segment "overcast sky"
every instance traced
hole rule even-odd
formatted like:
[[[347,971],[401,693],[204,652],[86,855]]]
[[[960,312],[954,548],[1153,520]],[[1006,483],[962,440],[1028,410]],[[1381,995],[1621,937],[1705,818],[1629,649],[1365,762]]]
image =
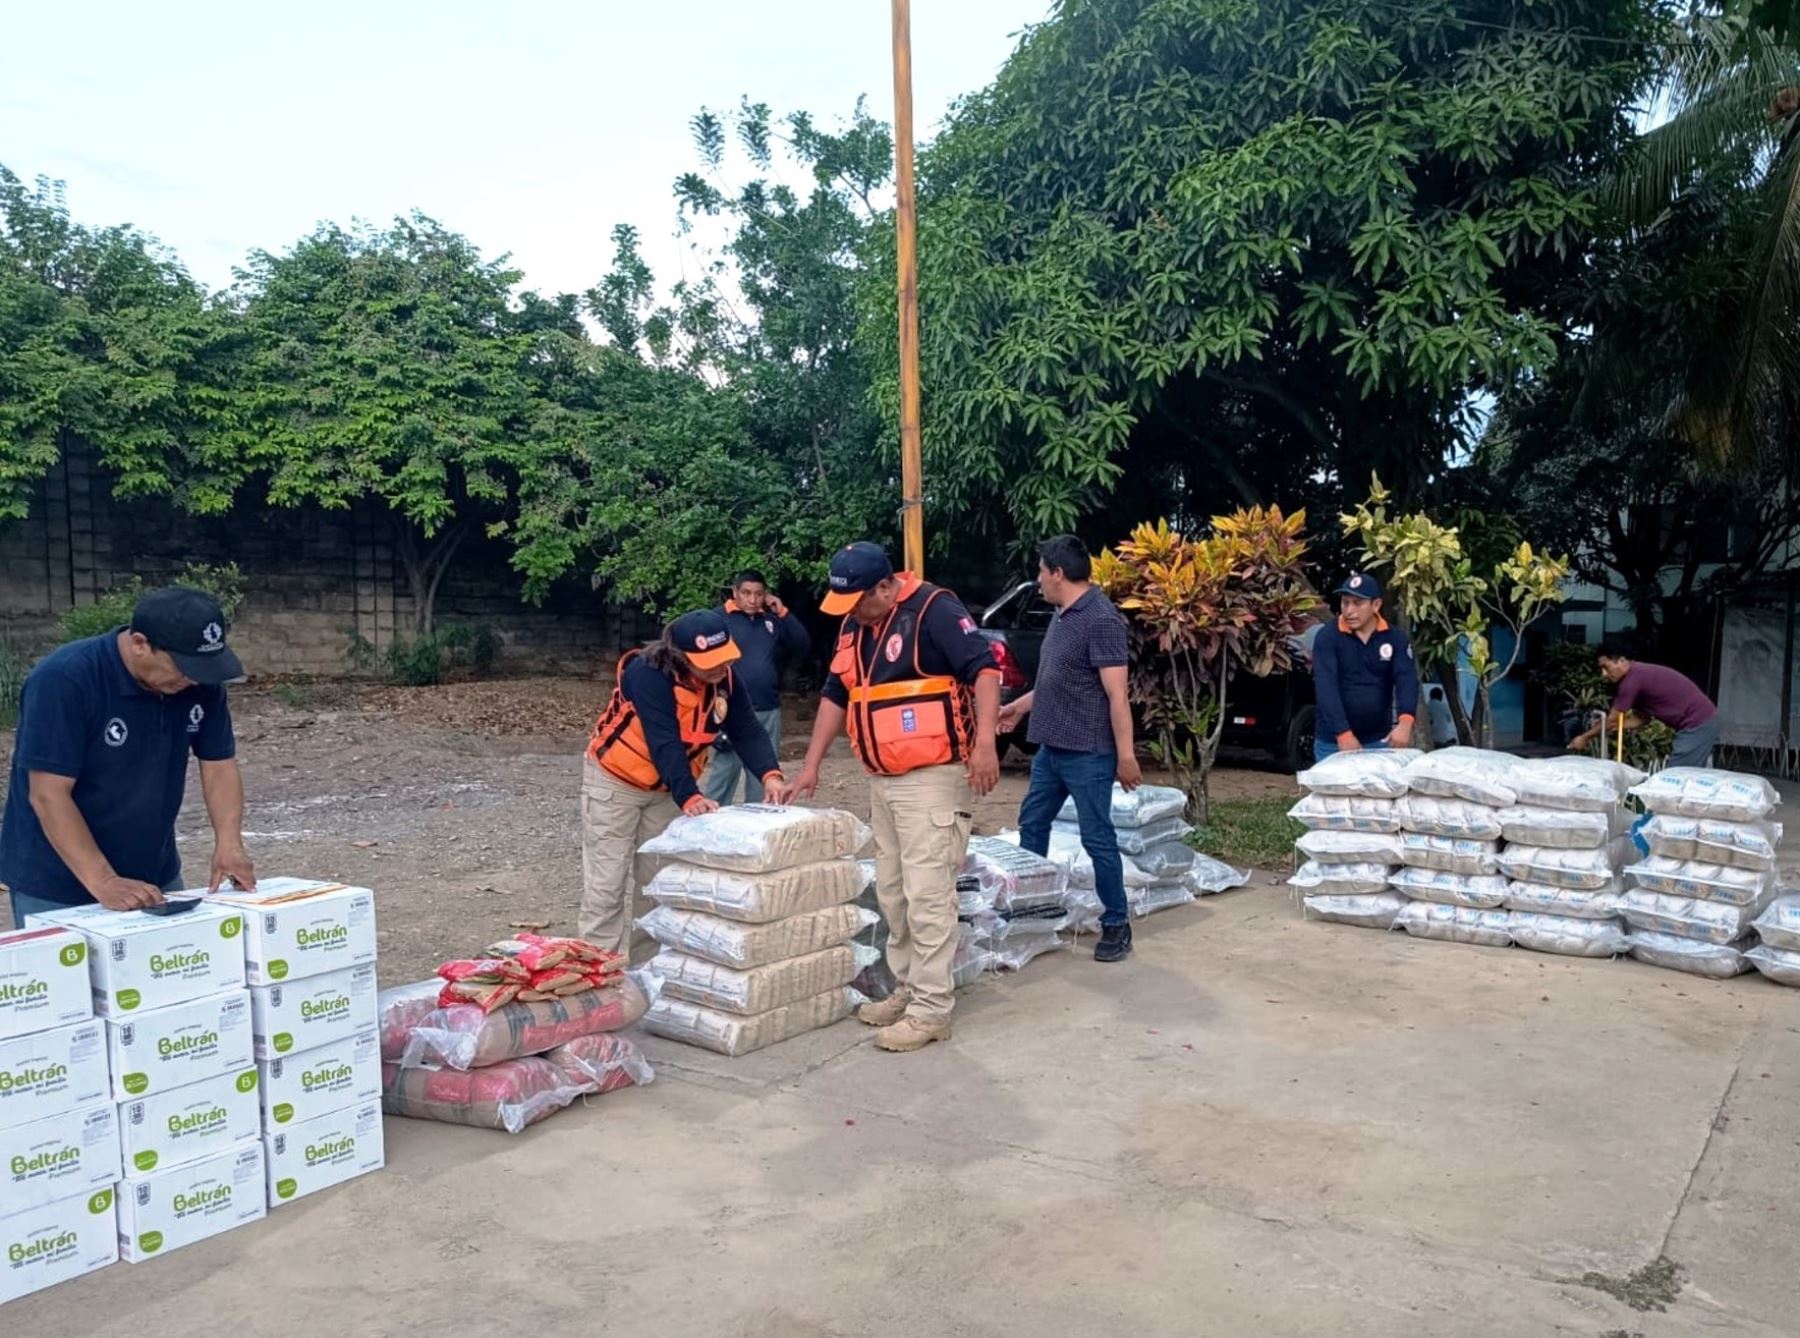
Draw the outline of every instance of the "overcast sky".
[[[832,125],[864,94],[881,120],[893,117],[888,4],[883,0],[685,0],[681,2],[388,0],[240,3],[74,1],[10,6],[0,47],[0,161],[28,180],[41,174],[66,180],[71,211],[84,224],[132,223],[169,243],[201,282],[223,288],[251,248],[283,249],[322,221],[385,220],[417,208],[472,238],[490,257],[509,250],[531,288],[581,292],[605,271],[614,224],[633,222],[645,236],[645,254],[665,283],[679,267],[670,181],[696,164],[687,123],[699,108],[732,109],[744,93],[781,113],[801,108]],[[1011,51],[1020,28],[1043,17],[1051,0],[917,0],[912,9],[919,135],[927,138],[954,98],[985,85]]]

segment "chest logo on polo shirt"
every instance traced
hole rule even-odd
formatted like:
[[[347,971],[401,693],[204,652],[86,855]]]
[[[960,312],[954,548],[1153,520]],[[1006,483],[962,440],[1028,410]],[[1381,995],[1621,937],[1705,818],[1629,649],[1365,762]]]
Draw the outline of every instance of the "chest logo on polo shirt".
[[[188,714],[187,733],[198,734],[205,716],[204,706],[195,703]]]
[[[774,635],[776,631],[775,622],[771,619],[765,619],[765,629],[770,635]]]
[[[890,663],[897,663],[904,649],[904,640],[900,634],[896,633],[889,637],[885,647],[884,653],[886,660]]]
[[[115,748],[124,745],[128,738],[128,727],[122,719],[115,717],[107,722],[103,734],[104,739],[107,745]]]
[[[1382,643],[1379,649],[1379,655],[1382,660],[1389,661],[1393,658],[1393,647],[1391,643]]]

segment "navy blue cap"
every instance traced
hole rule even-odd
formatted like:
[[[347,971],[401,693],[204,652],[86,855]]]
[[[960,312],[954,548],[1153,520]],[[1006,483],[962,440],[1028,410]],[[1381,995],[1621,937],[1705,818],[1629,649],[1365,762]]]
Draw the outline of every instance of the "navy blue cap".
[[[706,670],[724,666],[740,658],[740,651],[733,641],[724,614],[715,609],[701,609],[681,615],[669,625],[668,640],[696,668]]]
[[[147,593],[136,603],[129,630],[144,636],[153,649],[167,653],[183,675],[197,684],[216,685],[241,681],[245,675],[239,658],[225,645],[229,624],[217,599],[203,591],[178,585]]]
[[[1366,573],[1350,573],[1334,593],[1338,595],[1348,595],[1369,600],[1382,599],[1382,590],[1376,578]]]
[[[828,615],[846,615],[855,608],[862,594],[893,576],[893,567],[885,551],[876,543],[862,541],[847,545],[834,554],[829,567],[830,590],[821,603],[821,610]]]

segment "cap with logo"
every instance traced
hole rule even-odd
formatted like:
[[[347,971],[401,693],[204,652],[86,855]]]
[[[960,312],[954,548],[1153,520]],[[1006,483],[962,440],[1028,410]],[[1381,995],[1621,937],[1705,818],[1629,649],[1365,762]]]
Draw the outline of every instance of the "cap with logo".
[[[172,586],[143,595],[134,608],[129,630],[144,636],[153,649],[167,653],[183,675],[198,684],[215,685],[241,681],[245,675],[240,660],[225,642],[229,624],[217,599],[203,591],[181,586]]]
[[[683,614],[671,623],[668,632],[670,643],[696,668],[706,670],[722,667],[740,658],[740,651],[733,641],[724,615],[716,609],[703,609]]]
[[[891,562],[883,549],[873,542],[862,541],[846,545],[833,556],[829,569],[829,592],[821,602],[821,612],[833,616],[847,615],[855,608],[862,595],[894,574]]]
[[[1334,593],[1338,595],[1347,595],[1372,601],[1382,598],[1381,587],[1374,577],[1365,573],[1350,573]]]

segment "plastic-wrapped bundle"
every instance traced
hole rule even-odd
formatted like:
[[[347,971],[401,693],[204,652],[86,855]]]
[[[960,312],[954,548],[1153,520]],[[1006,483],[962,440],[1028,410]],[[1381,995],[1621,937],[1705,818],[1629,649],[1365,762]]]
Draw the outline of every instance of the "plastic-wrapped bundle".
[[[1299,850],[1311,860],[1323,863],[1379,863],[1392,865],[1401,863],[1401,834],[1387,834],[1323,831],[1311,831],[1302,835],[1296,843]]]
[[[380,1038],[380,1054],[384,1062],[398,1062],[405,1052],[413,1029],[439,1009],[438,998],[444,983],[435,976],[429,979],[382,990],[378,995],[377,1016]]]
[[[1517,803],[1517,792],[1512,783],[1512,775],[1518,760],[1509,755],[1489,750],[1457,746],[1424,754],[1406,767],[1404,777],[1408,789],[1414,793],[1465,799],[1474,803],[1505,807]]]
[[[1401,831],[1437,836],[1475,840],[1496,840],[1501,836],[1500,809],[1463,799],[1420,794],[1406,796],[1396,802],[1396,813]]]
[[[1378,894],[1387,890],[1394,868],[1387,863],[1328,864],[1308,860],[1300,866],[1288,881],[1288,885],[1321,895],[1341,896]]]
[[[856,900],[864,884],[863,870],[855,860],[837,859],[760,873],[747,873],[714,869],[683,863],[666,864],[644,888],[646,895],[664,905],[702,912],[745,923],[764,923]]]
[[[1378,797],[1329,795],[1308,793],[1288,811],[1288,816],[1310,830],[1323,830],[1392,833],[1401,829],[1397,805],[1400,801]]]
[[[970,924],[959,925],[959,940],[952,967],[953,989],[965,989],[982,974],[994,969],[993,953],[985,937]]]
[[[1332,894],[1305,895],[1302,900],[1306,912],[1322,920],[1385,930],[1391,929],[1401,911],[1407,903],[1405,898],[1392,893],[1342,895]]]
[[[1196,850],[1182,841],[1169,841],[1154,846],[1137,855],[1126,856],[1135,870],[1147,878],[1162,881],[1172,881],[1192,869],[1202,858]]]
[[[1501,869],[1513,880],[1594,891],[1619,890],[1618,870],[1630,857],[1632,847],[1628,838],[1596,849],[1574,850],[1509,844],[1501,848],[1498,856]]]
[[[1127,895],[1128,908],[1131,918],[1142,918],[1155,913],[1194,902],[1197,898],[1185,880],[1138,889],[1129,889]]]
[[[1621,893],[1608,891],[1590,892],[1548,885],[1513,881],[1508,883],[1504,906],[1511,911],[1546,915],[1561,918],[1596,920],[1616,919],[1621,913]]]
[[[1517,760],[1508,782],[1517,794],[1517,805],[1579,811],[1605,812],[1619,807],[1632,787],[1647,779],[1643,771],[1607,759],[1581,756]]]
[[[1573,810],[1536,806],[1516,805],[1498,811],[1502,834],[1508,842],[1549,848],[1588,849],[1606,846],[1629,833],[1633,815],[1621,808],[1605,810]]]
[[[1390,877],[1391,886],[1412,899],[1474,909],[1497,909],[1503,904],[1508,888],[1507,880],[1497,875],[1472,875],[1412,867],[1394,870]]]
[[[1800,951],[1776,947],[1763,943],[1745,951],[1744,958],[1768,979],[1787,986],[1800,987]]]
[[[1470,875],[1493,875],[1499,871],[1497,842],[1472,840],[1408,832],[1399,834],[1401,863],[1410,867]]]
[[[991,911],[979,913],[965,921],[992,946],[1011,938],[1030,935],[1038,935],[1058,932],[1069,925],[1072,916],[1064,907],[1056,906],[1026,912],[1006,913]],[[1094,915],[1097,923],[1100,908],[1097,897],[1094,903]]]
[[[1726,944],[1705,941],[1681,935],[1638,930],[1627,935],[1630,953],[1635,958],[1652,965],[1712,978],[1729,978],[1752,968],[1745,951],[1749,940]]]
[[[1483,946],[1505,947],[1510,945],[1510,918],[1507,912],[1475,909],[1411,900],[1399,913],[1395,923],[1413,936]]]
[[[1758,776],[1706,768],[1670,767],[1651,776],[1630,790],[1652,813],[1687,816],[1733,822],[1754,822],[1766,817],[1779,802],[1779,794],[1768,781]]]
[[[1162,840],[1138,854],[1122,853],[1123,873],[1127,888],[1153,886],[1173,881],[1176,873],[1181,871],[1197,894],[1227,890],[1247,883],[1249,875],[1211,857],[1200,854],[1179,840]],[[1081,845],[1078,832],[1058,824],[1053,825],[1049,839],[1047,857],[1066,871],[1070,891],[1091,891],[1095,885],[1094,865]],[[1017,830],[1005,830],[993,839],[1017,845],[1020,839]]]
[[[1129,792],[1115,782],[1112,789],[1110,808],[1111,821],[1116,829],[1136,829],[1172,818],[1180,819],[1185,811],[1187,798],[1181,790],[1166,786],[1142,785]],[[1065,803],[1057,819],[1070,824],[1077,822],[1077,810],[1072,796]]]
[[[1138,855],[1157,845],[1174,840],[1182,840],[1193,831],[1193,827],[1178,816],[1160,819],[1137,828],[1115,828],[1117,843],[1120,852],[1129,855]],[[1079,840],[1079,824],[1058,821],[1052,825]]]
[[[1067,949],[1071,946],[1067,939],[1056,933],[1016,934],[992,948],[992,965],[996,970],[1013,971],[1021,969],[1040,956],[1050,952]]]
[[[540,1054],[585,1035],[620,1030],[644,1018],[655,984],[646,990],[638,973],[632,972],[614,986],[540,1002],[513,1002],[486,1013],[474,1005],[455,1005],[434,1010],[410,1026],[398,1062],[405,1068],[440,1067],[462,1070],[487,1067],[512,1059]],[[384,1055],[390,1047],[384,1030]]]
[[[1576,918],[1530,912],[1510,912],[1510,932],[1515,945],[1531,950],[1580,957],[1612,957],[1625,953],[1628,948],[1627,934],[1617,920]]]
[[[1776,872],[1772,869],[1753,870],[1652,855],[1624,869],[1625,874],[1644,890],[1675,896],[1691,897],[1740,905],[1751,904],[1776,884]]]
[[[663,980],[662,995],[730,1013],[749,1014],[766,1012],[851,983],[862,969],[880,956],[874,949],[848,944],[842,945],[744,970],[725,967],[711,961],[666,950],[658,954],[648,967]]]
[[[1197,896],[1219,893],[1242,886],[1249,881],[1249,871],[1241,871],[1211,856],[1199,855],[1195,861],[1181,876],[1181,881]]]
[[[727,1013],[678,999],[659,998],[643,1020],[646,1031],[733,1058],[839,1022],[867,999],[850,987],[842,987],[766,1012],[747,1016]]]
[[[971,837],[959,880],[959,892],[964,879],[973,879],[990,904],[1000,910],[1023,909],[1060,904],[1067,884],[1067,870],[1057,863],[1021,848],[1018,844],[987,836]]]
[[[1752,870],[1772,868],[1783,832],[1781,824],[1766,820],[1744,822],[1670,814],[1658,814],[1642,827],[1640,834],[1653,854],[1676,859],[1716,863]]]
[[[1396,798],[1408,792],[1403,774],[1407,766],[1423,755],[1418,749],[1358,750],[1335,753],[1298,774],[1296,780],[1301,787],[1317,794]]]
[[[879,918],[874,913],[849,903],[760,925],[748,925],[701,913],[659,906],[637,922],[661,946],[737,969],[747,969],[829,948],[849,941],[862,929]]]
[[[543,1058],[523,1057],[472,1070],[405,1068],[395,1063],[382,1065],[382,1108],[387,1114],[517,1133],[595,1090],[590,1081],[572,1079],[563,1069]]]
[[[1785,893],[1774,898],[1752,923],[1764,944],[1792,951],[1800,951],[1800,894]]]
[[[1649,932],[1684,936],[1718,944],[1729,944],[1748,934],[1756,917],[1772,899],[1772,893],[1744,907],[1720,902],[1676,897],[1633,889],[1621,897],[1621,914],[1633,928]]]
[[[677,817],[662,834],[641,846],[640,853],[718,869],[755,873],[855,856],[870,839],[870,828],[845,811],[745,803],[701,815]]]
[[[545,1053],[544,1058],[563,1069],[572,1079],[592,1081],[595,1094],[604,1094],[628,1085],[647,1085],[654,1080],[654,1071],[634,1042],[627,1037],[612,1031],[579,1037]]]

